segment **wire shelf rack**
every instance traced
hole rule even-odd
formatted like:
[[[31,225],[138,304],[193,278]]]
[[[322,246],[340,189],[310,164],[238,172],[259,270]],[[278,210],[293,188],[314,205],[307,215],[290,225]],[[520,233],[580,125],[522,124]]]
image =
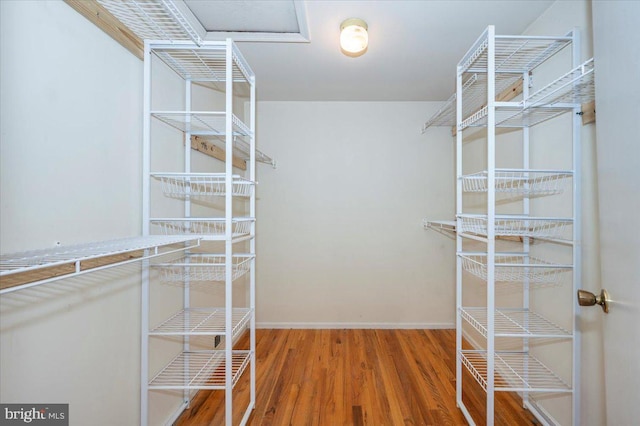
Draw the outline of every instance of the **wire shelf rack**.
[[[226,78],[226,42],[203,42],[201,46],[179,44],[167,46],[154,45],[153,53],[171,68],[175,72],[184,79],[201,82],[224,82]],[[234,83],[253,83],[255,75],[250,67],[234,44],[232,50],[232,76]]]
[[[186,280],[191,281],[214,281],[216,282],[225,281],[226,273],[225,255],[205,254],[190,254],[173,262],[153,265],[161,271],[161,279],[166,282],[177,282],[184,283]],[[245,274],[250,270],[252,260],[256,256],[249,254],[234,254],[232,257],[232,280],[236,280]]]
[[[559,116],[569,111],[572,107],[566,106],[542,106],[524,109],[520,106],[502,106],[496,108],[496,127],[501,128],[515,128],[532,127],[543,122]],[[488,111],[488,107],[483,107],[474,114],[465,119],[459,126],[459,131],[469,127],[484,127],[487,125]]]
[[[577,105],[595,100],[594,67],[593,57],[585,62],[519,102],[512,105],[500,105],[496,107],[496,127],[512,128],[531,127],[570,111]],[[478,127],[487,125],[488,108],[483,106],[470,116],[464,115],[465,119],[458,125],[458,130],[462,130],[468,127]],[[477,100],[473,98],[468,100],[465,98],[463,103],[467,102],[473,105],[477,105]]]
[[[522,215],[496,215],[494,228],[496,236],[510,236],[540,238],[554,240],[570,240],[569,233],[573,219],[538,217],[533,217]],[[487,230],[488,220],[486,215],[463,214],[459,216],[461,224],[459,232],[466,233],[487,237]]]
[[[199,351],[197,352],[183,352],[176,357],[149,382],[149,389],[202,389],[225,390],[225,351]],[[232,384],[235,385],[251,360],[251,351],[233,351],[232,358]]]
[[[157,326],[150,330],[149,335],[225,335],[225,320],[226,310],[223,308],[189,308],[178,312]],[[242,332],[244,331],[252,315],[252,311],[248,308],[234,308],[232,311],[232,331],[233,341]]]
[[[445,103],[424,125],[422,130],[423,134],[428,127],[435,126],[451,126],[455,125],[456,107],[456,102],[457,96],[455,92]],[[478,74],[474,74],[463,83],[463,93],[476,83],[478,79]]]
[[[532,284],[558,284],[561,274],[572,269],[572,265],[555,264],[524,254],[495,254],[495,263],[494,280],[497,282],[523,282],[527,281]],[[477,253],[471,254],[461,253],[459,255],[462,261],[462,268],[475,276],[487,281],[487,253]]]
[[[529,354],[509,352],[497,352],[494,359],[495,365],[494,385],[496,391],[531,392],[572,392],[572,387],[536,358]],[[482,387],[487,391],[487,356],[486,351],[463,350],[458,353],[462,362],[471,374]]]
[[[164,40],[176,41],[181,40],[190,40],[200,44],[201,39],[198,33],[174,4],[170,1],[158,0],[96,0],[107,10],[130,29],[139,39]]]
[[[555,37],[527,36],[496,35],[494,38],[495,42],[495,72],[527,72],[535,68],[566,47],[570,46],[572,40],[571,36]],[[489,32],[487,28],[458,64],[463,72],[486,72],[488,65]]]
[[[574,175],[571,171],[541,170],[504,169],[495,169],[495,192],[514,196],[542,196],[560,194],[566,189],[568,179]],[[483,171],[477,173],[461,176],[463,192],[488,192],[488,171]]]
[[[147,236],[113,240],[77,245],[56,247],[49,249],[37,250],[1,255],[0,260],[1,293],[10,292],[85,273],[126,264],[131,262],[185,250],[199,245],[199,240],[193,237],[161,236]]]
[[[425,218],[423,221],[423,225],[424,229],[430,229],[443,234],[450,237],[455,237],[456,233],[456,221],[437,221],[429,220]]]
[[[152,116],[165,123],[183,132],[189,132],[194,135],[215,136],[222,136],[226,135],[226,120],[224,112],[206,112],[202,111],[196,112],[172,111],[154,111]],[[237,136],[250,136],[252,131],[239,119],[234,114],[232,118],[233,124],[233,134]]]
[[[445,102],[442,107],[427,120],[424,124],[422,128],[422,134],[430,127],[435,126],[454,126],[455,124],[456,95],[454,92]]]
[[[463,117],[468,117],[486,105],[487,97],[487,78],[486,74],[474,74],[467,79],[463,85],[463,109],[462,113]],[[423,125],[422,132],[424,133],[427,128],[434,126],[444,126],[455,127],[456,123],[456,94],[454,93],[436,113]],[[506,74],[498,74],[496,77],[496,93],[501,93],[517,82],[522,79],[522,75]]]
[[[212,197],[224,196],[226,192],[226,175],[222,173],[155,173],[151,176],[161,181],[164,195],[171,198],[198,200],[208,200]],[[247,197],[251,196],[255,183],[238,175],[233,175],[232,191],[234,196],[239,197]]]
[[[568,103],[579,104],[595,100],[594,68],[594,59],[592,58],[568,72],[554,81],[531,95],[520,104],[524,107],[543,105],[552,105],[558,103]]]
[[[572,333],[552,322],[535,312],[521,308],[504,308],[495,310],[494,319],[495,337],[529,337],[552,338],[572,338]],[[478,307],[465,307],[460,309],[461,316],[479,332],[486,338],[487,336],[487,312],[486,308]]]
[[[166,235],[189,235],[196,236],[205,240],[221,240],[225,238],[226,222],[224,218],[153,218],[150,222],[160,229],[161,234]],[[252,218],[234,218],[232,221],[232,236],[234,239],[247,238],[251,236],[251,225],[255,220]]]

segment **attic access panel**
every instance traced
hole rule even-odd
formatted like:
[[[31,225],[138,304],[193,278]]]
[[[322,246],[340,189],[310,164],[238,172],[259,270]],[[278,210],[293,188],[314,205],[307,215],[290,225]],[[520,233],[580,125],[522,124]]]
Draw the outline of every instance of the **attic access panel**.
[[[302,42],[308,42],[309,40],[306,22],[306,12],[302,1],[294,0],[219,0],[214,2],[197,0],[173,0],[177,3],[181,3],[189,9],[190,13],[197,22],[192,22],[192,26],[201,27],[204,40],[223,40],[227,38],[232,38],[236,41]]]
[[[141,39],[173,41],[190,40],[199,45],[206,41],[220,41],[230,37],[236,41],[271,42],[309,42],[305,7],[302,0],[237,0],[202,1],[188,0],[95,0]],[[95,12],[90,10],[90,16]]]

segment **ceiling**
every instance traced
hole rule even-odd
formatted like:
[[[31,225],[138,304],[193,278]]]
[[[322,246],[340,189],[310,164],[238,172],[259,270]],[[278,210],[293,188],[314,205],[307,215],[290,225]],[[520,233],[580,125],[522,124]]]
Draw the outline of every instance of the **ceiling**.
[[[217,1],[187,0],[186,3],[207,30],[240,31],[250,35],[252,31],[283,32],[304,32],[297,42],[242,41],[237,37],[239,47],[256,74],[259,100],[349,101],[445,101],[455,90],[454,76],[456,63],[489,24],[495,25],[497,34],[521,34],[552,4],[553,0],[496,1],[484,0],[382,0],[372,1],[315,0],[299,1],[289,0]],[[369,49],[363,56],[352,58],[341,53],[339,46],[339,28],[342,21],[352,16],[366,20],[369,28]],[[297,12],[291,12],[293,3],[297,8]],[[308,37],[309,42],[298,42]]]

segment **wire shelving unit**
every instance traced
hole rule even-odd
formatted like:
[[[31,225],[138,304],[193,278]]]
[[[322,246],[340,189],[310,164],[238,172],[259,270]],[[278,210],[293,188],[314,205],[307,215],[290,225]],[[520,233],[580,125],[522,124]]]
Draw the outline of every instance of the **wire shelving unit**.
[[[159,390],[183,390],[183,401],[179,411],[187,407],[196,389],[224,390],[225,425],[245,424],[255,404],[255,188],[256,162],[260,159],[273,164],[272,158],[256,152],[255,135],[255,75],[232,41],[195,43],[182,41],[147,40],[145,44],[145,149],[143,185],[144,191],[144,233],[198,237],[204,242],[220,242],[213,245],[203,245],[197,252],[191,251],[176,259],[150,266],[149,277],[143,285],[141,424],[148,424],[150,393]],[[154,75],[155,68],[166,66],[184,81],[183,110],[158,110],[153,108],[151,92],[160,89]],[[165,143],[167,126],[181,131],[184,150],[184,164],[181,172],[156,170],[152,159],[154,142],[159,138]],[[149,323],[151,292],[159,290],[151,280],[183,288],[182,308],[153,327]],[[225,172],[194,172],[191,157],[191,140],[196,136],[213,141],[225,151]],[[150,371],[150,340],[167,336],[182,340],[181,350],[159,371]],[[248,403],[240,410],[234,409],[234,387],[243,375],[248,375],[250,394]],[[213,290],[213,299],[224,299],[223,304],[205,308],[191,306],[192,290]],[[234,169],[233,156],[239,152],[247,162],[247,172],[239,173]],[[216,105],[210,110],[190,110],[195,96],[211,96],[211,99],[196,99],[202,103]],[[173,216],[152,216],[151,212],[162,211],[167,204],[181,206]],[[234,114],[233,104],[243,97],[248,105],[243,116]],[[191,341],[197,336],[216,336],[206,340],[210,346],[202,350]],[[237,338],[249,332],[249,349],[236,347]],[[233,293],[245,288],[246,296],[242,302]],[[233,418],[234,411],[242,413],[241,418]],[[194,83],[200,86],[197,92],[191,90]],[[233,286],[236,281],[244,283],[242,287]],[[241,250],[237,244],[244,243]],[[175,138],[178,145],[181,138]]]
[[[424,124],[423,133],[431,126],[451,126],[456,140],[456,220],[424,220],[424,227],[456,238],[456,252],[457,404],[470,424],[477,424],[463,402],[463,367],[486,390],[486,411],[483,423],[494,425],[494,393],[500,391],[519,392],[525,406],[545,425],[558,424],[539,396],[569,395],[570,424],[580,424],[579,395],[579,334],[574,300],[561,300],[567,311],[551,312],[536,303],[536,292],[547,291],[574,295],[581,278],[580,162],[580,107],[595,98],[593,59],[581,62],[579,36],[577,29],[564,36],[496,36],[494,26],[489,26],[458,63],[456,75],[456,93]],[[562,170],[531,167],[531,151],[534,146],[530,128],[565,114],[572,114],[570,138],[571,154],[568,167]],[[522,158],[516,161],[518,168],[496,168],[498,128],[512,128],[521,134]],[[555,67],[568,57],[571,63],[564,74],[535,91],[530,90],[531,76],[556,56],[552,62]],[[462,173],[479,162],[463,155],[463,149],[479,140],[486,144],[486,160],[484,170]],[[561,217],[537,216],[531,212],[552,203],[571,212]],[[467,295],[466,281],[479,279],[486,287],[485,296]],[[514,307],[513,296],[506,298],[499,292],[505,285],[515,290],[521,299],[520,306]],[[470,128],[486,128],[486,138],[467,138]],[[560,345],[552,348],[570,348],[550,357],[541,348],[545,345]],[[502,348],[515,338],[518,350],[505,352]],[[504,95],[521,83],[521,94],[510,96]],[[476,348],[470,350],[463,346],[463,336]],[[571,292],[559,291],[571,281]],[[505,244],[511,244],[508,251],[498,249]],[[513,215],[514,205],[522,212]],[[484,202],[478,204],[477,197],[484,197]]]

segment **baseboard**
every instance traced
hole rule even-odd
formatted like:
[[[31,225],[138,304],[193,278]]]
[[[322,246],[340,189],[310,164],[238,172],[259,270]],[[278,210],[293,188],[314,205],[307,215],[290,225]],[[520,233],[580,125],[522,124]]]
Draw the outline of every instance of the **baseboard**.
[[[261,329],[455,329],[455,323],[359,323],[311,322],[256,322],[256,328]]]
[[[543,426],[557,425],[561,423],[556,421],[554,417],[549,414],[548,411],[536,403],[536,401],[531,402],[533,401],[529,401],[524,404],[534,416],[541,422]]]
[[[468,332],[463,331],[462,333],[462,337],[472,346],[473,350],[481,350],[485,349],[483,346],[478,343],[478,341],[471,337],[470,336]]]
[[[183,401],[178,408],[169,419],[165,422],[165,426],[169,426],[173,425],[188,406],[188,403],[185,401]]]

